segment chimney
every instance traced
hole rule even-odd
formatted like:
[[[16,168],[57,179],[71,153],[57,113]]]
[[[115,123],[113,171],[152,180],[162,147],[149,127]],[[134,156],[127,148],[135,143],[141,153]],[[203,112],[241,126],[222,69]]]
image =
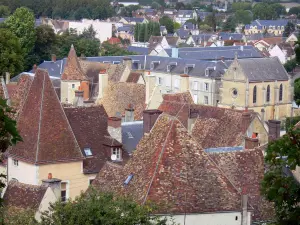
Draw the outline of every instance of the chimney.
[[[32,68],[33,73],[35,73],[37,69],[37,65],[35,63]]]
[[[180,91],[181,92],[187,92],[189,89],[189,75],[185,74],[181,74],[183,75],[179,75],[181,76]]]
[[[48,179],[46,179],[42,180],[42,185],[47,186],[45,187],[50,187],[54,193],[56,197],[57,200],[60,200],[61,198],[61,181],[60,179],[52,178],[52,174],[50,172],[48,175]]]
[[[122,132],[121,125],[121,118],[117,117],[109,117],[108,120],[108,133],[109,133],[111,137],[115,139],[121,143],[122,143],[122,134],[121,130]]]
[[[247,209],[248,205],[248,196],[246,195],[242,195],[242,223],[240,224],[244,225],[248,225],[249,224],[248,221],[248,213]]]
[[[174,58],[178,58],[179,56],[179,52],[178,48],[172,48],[172,53],[171,57]]]
[[[76,90],[75,92],[75,96],[73,104],[74,104],[74,106],[78,107],[82,107],[83,105],[84,99],[83,101],[84,97],[84,91],[80,90]]]
[[[6,75],[5,83],[8,84],[10,83],[10,73],[8,72],[5,73]]]
[[[280,138],[280,124],[281,122],[277,120],[268,120],[269,134],[268,136],[269,142],[276,140],[279,138]]]
[[[107,88],[108,84],[108,74],[106,70],[104,69],[105,70],[101,70],[99,74],[99,90],[98,97],[99,99],[103,98],[105,89]]]
[[[263,109],[261,109],[261,121],[264,122],[265,116],[265,110]]]
[[[123,122],[130,122],[134,121],[134,109],[132,105],[130,103],[127,108],[125,110],[125,121]]]
[[[155,109],[151,110],[144,110],[143,113],[143,128],[144,134],[149,133],[150,133],[151,130],[160,114],[162,114],[162,111]]]
[[[245,132],[247,131],[249,126],[251,122],[251,113],[248,111],[244,111],[242,114],[242,131]]]
[[[52,62],[56,62],[56,55],[54,54],[51,55],[51,60]]]
[[[257,138],[255,138],[245,137],[245,149],[254,149],[258,147],[259,146],[259,142]]]
[[[146,102],[144,102],[148,105],[150,101],[152,94],[156,85],[156,77],[154,75],[150,75],[150,70],[146,76],[145,74],[146,86]]]
[[[89,93],[90,95],[89,90],[89,81],[81,81],[80,86],[80,90],[84,91],[83,92],[83,98],[84,100],[88,100],[89,98]]]
[[[123,64],[126,66],[131,70],[132,68],[132,60],[133,59],[127,57],[123,58]]]

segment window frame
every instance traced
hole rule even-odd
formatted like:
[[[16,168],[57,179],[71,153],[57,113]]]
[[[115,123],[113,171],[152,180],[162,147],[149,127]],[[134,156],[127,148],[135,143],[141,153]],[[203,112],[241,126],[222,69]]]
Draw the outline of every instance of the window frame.
[[[116,147],[113,147],[112,150],[112,155],[116,155],[116,160],[114,161],[122,161],[122,156],[121,149]],[[115,153],[117,154],[114,154]]]
[[[255,85],[253,89],[253,104],[256,104],[257,102],[257,86]]]
[[[208,92],[209,90],[209,83],[205,82],[204,85],[204,91]]]
[[[208,96],[204,96],[204,104],[207,105],[209,104]]]
[[[90,157],[94,155],[93,154],[91,150],[91,148],[86,147],[85,149],[84,147],[84,152],[86,157]],[[87,153],[86,150],[87,151],[89,151],[88,155]]]
[[[198,86],[198,81],[193,81],[193,90],[197,90],[196,91],[199,89]],[[196,89],[195,87],[196,85]]]
[[[15,159],[13,159],[13,165],[16,167],[20,166],[19,165],[19,160]]]
[[[61,186],[61,201],[65,203],[69,198],[69,181],[62,181],[60,185],[61,185],[60,188]],[[65,190],[62,189],[62,185],[62,184],[66,184],[65,189]],[[63,197],[62,192],[65,191],[65,198],[63,201]]]
[[[279,100],[280,102],[283,101],[283,84],[280,84],[279,89]]]
[[[266,102],[269,103],[271,98],[270,87],[270,85],[268,85],[266,91]]]

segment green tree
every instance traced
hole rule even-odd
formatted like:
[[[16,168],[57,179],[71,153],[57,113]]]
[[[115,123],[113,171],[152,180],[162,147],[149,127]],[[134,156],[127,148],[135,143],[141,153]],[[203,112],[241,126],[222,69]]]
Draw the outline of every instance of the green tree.
[[[159,19],[160,25],[162,25],[166,27],[168,33],[174,33],[174,24],[172,19],[167,16],[163,16],[160,20]]]
[[[84,30],[80,36],[82,38],[92,39],[96,39],[96,35],[97,33],[94,29],[92,25],[90,25],[88,29],[84,29]]]
[[[8,6],[2,5],[0,5],[0,18],[6,17],[10,15],[11,12]]]
[[[25,55],[24,54],[25,58],[29,52],[30,53],[32,50],[34,46],[36,38],[35,30],[34,28],[35,24],[35,20],[34,15],[28,8],[23,7],[16,9],[16,10],[12,15],[7,18],[4,23],[7,28],[14,34],[16,35],[20,42],[22,48]]]
[[[212,31],[212,27],[208,26],[210,25],[204,24],[202,25],[200,25],[199,29],[201,30],[199,31],[210,32]]]
[[[181,26],[180,23],[174,22],[174,30],[176,30],[180,29]]]
[[[290,129],[284,136],[277,140],[269,143],[266,152],[265,160],[268,169],[264,176],[261,189],[263,194],[270,202],[274,203],[276,218],[276,224],[285,225],[295,225],[299,224],[300,210],[300,185],[289,171],[294,170],[300,165],[300,129]]]
[[[294,99],[297,105],[299,106],[300,104],[300,78],[299,78],[295,80],[294,85]]]
[[[141,23],[136,24],[135,27],[135,31],[134,36],[136,41],[141,42],[147,42],[152,35],[155,36],[160,36],[160,27],[159,23],[155,22],[148,22],[150,23],[139,24]]]
[[[300,7],[294,7],[290,8],[290,9],[288,13],[290,15],[295,14],[296,15],[300,14]]]
[[[288,60],[284,65],[285,68],[287,72],[292,72],[297,65],[297,63],[295,59],[291,59],[293,60]]]
[[[229,31],[234,32],[236,27],[236,21],[234,17],[233,16],[229,16],[231,17],[228,17],[225,23],[223,23],[222,30],[225,31]]]
[[[87,9],[88,8],[81,7],[74,12],[74,17],[76,20],[80,20],[84,18],[87,19],[91,18],[90,17],[90,15]]]
[[[153,211],[154,208],[150,205],[142,206],[132,201],[125,198],[119,197],[109,193],[102,193],[94,191],[90,191],[88,194],[79,196],[74,202],[70,200],[66,203],[58,202],[52,205],[49,212],[43,213],[41,225],[50,225],[63,224],[67,225],[78,224],[85,224],[96,225],[100,224],[105,225],[115,224],[130,225],[135,225],[139,224],[148,225],[164,225],[167,223],[167,219],[163,218],[162,219],[150,215]]]
[[[273,3],[275,4],[271,4],[270,7],[274,10],[276,14],[276,18],[278,18],[281,16],[279,15],[284,15],[286,14],[286,10],[285,6],[284,6],[279,3]]]
[[[283,34],[283,37],[287,37],[292,33],[295,31],[295,25],[289,21],[285,27]]]
[[[266,20],[277,19],[278,17],[278,16],[273,7],[271,7],[271,4],[263,2],[264,3],[258,3],[253,7],[253,11],[252,9],[254,19],[259,19]]]
[[[213,31],[216,31],[217,21],[214,11],[213,13],[207,16],[206,17],[204,21],[204,24],[206,24],[211,27],[212,27]]]
[[[232,5],[232,11],[237,12],[235,11],[242,10],[251,10],[252,8],[252,4],[249,2],[233,2]]]
[[[237,23],[244,24],[250,24],[253,19],[252,17],[252,13],[250,11],[246,10],[237,10],[235,13],[235,19]]]
[[[23,53],[19,40],[10,30],[2,28],[0,28],[0,75],[4,76],[5,72],[8,72],[13,76],[21,72],[22,72],[24,64]]]

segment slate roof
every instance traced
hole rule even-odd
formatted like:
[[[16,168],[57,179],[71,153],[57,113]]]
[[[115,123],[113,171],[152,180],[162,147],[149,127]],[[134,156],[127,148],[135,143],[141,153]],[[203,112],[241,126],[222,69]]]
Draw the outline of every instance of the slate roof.
[[[81,69],[81,66],[77,57],[77,55],[74,46],[72,45],[70,50],[69,53],[66,65],[64,68],[64,70],[61,77],[61,80],[80,80],[80,81],[84,80],[88,80],[88,79]]]
[[[196,29],[196,25],[191,22],[185,22],[182,27],[184,27],[186,29],[192,30]]]
[[[264,34],[260,33],[254,33],[256,34],[251,34],[246,36],[246,39],[250,41],[255,41],[260,40],[264,38]]]
[[[132,32],[134,28],[133,26],[125,25],[121,27],[118,27],[117,30],[119,32]]]
[[[243,40],[243,36],[245,35],[238,33],[233,33],[221,32],[218,34],[218,38],[221,40],[225,40],[224,41],[228,40],[232,40],[239,41]]]
[[[143,137],[132,157],[123,168],[113,169],[113,176],[110,164],[102,169],[92,184],[96,189],[103,190],[110,190],[116,193],[131,197],[140,204],[149,201],[154,202],[161,207],[156,213],[198,213],[228,211],[241,211],[241,196],[238,191],[209,157],[202,148],[188,133],[180,121],[173,117],[165,114],[161,114],[151,131],[149,135]],[[125,180],[130,174],[134,175],[127,185],[123,185]]]
[[[106,161],[111,161],[111,146],[106,146],[109,145],[107,140],[110,136],[107,130],[107,121],[108,117],[103,107],[104,106],[96,106],[94,107],[65,108],[64,109],[67,117],[73,132],[79,145],[83,155],[85,156],[84,148],[90,148],[92,155],[91,157],[87,156],[86,157],[83,162],[83,173],[98,173]],[[113,146],[121,146],[123,145],[113,139]],[[123,159],[128,158],[124,152]]]
[[[107,88],[105,89],[103,98],[101,99],[99,103],[102,104],[109,117],[114,117],[118,114],[124,114],[129,105],[133,106],[134,112],[134,120],[138,120],[142,118],[143,111],[145,108],[145,85],[133,83],[118,82],[116,83],[109,83]]]
[[[289,57],[293,56],[294,54],[295,56],[295,52],[292,46],[288,43],[281,43],[277,45],[279,46],[278,47],[282,50],[286,52],[286,56]]]
[[[185,18],[186,17],[192,19],[192,15],[194,11],[192,10],[178,10],[177,15],[177,16],[181,15],[184,16],[180,18]]]
[[[122,140],[123,148],[131,155],[136,148],[139,142],[143,136],[144,135],[143,130],[143,121],[136,121],[132,122],[123,122],[122,125]]]
[[[178,36],[182,39],[184,39],[184,40],[188,38],[191,34],[189,30],[185,30],[184,28],[181,28],[179,29],[175,32],[177,35]]]
[[[129,46],[128,46],[127,50],[131,52],[132,52],[142,55],[148,55],[149,51],[149,48],[147,47]]]
[[[56,94],[46,70],[38,69],[30,87],[21,112],[19,118],[17,125],[19,132],[23,139],[23,142],[20,142],[9,150],[9,156],[21,160],[34,164],[40,164],[61,162],[76,161],[83,159],[80,149]]]
[[[166,39],[169,45],[173,47],[175,47],[177,45],[179,38],[180,37],[168,36],[167,35]]]
[[[264,26],[268,28],[271,26],[275,26],[277,30],[278,25],[279,26],[286,26],[286,25],[288,22],[288,20],[283,19],[280,19],[276,20],[256,20],[254,21],[250,24],[245,25],[245,29],[250,29],[250,26],[257,26],[257,29],[263,29],[263,25]]]
[[[134,17],[122,17],[128,22],[142,23],[145,19],[144,18]]]
[[[274,58],[265,58],[257,59],[253,58],[245,59],[238,59],[238,62],[242,69],[244,73],[248,78],[250,83],[251,82],[262,82],[273,81],[277,80],[280,81],[289,80],[288,75],[285,69],[277,57],[272,57]]]
[[[36,211],[38,210],[44,196],[47,190],[47,187],[40,185],[34,185],[24,184],[13,180],[8,183],[7,188],[4,194],[3,199],[4,206],[10,208],[10,207],[14,207],[20,209],[28,209]]]

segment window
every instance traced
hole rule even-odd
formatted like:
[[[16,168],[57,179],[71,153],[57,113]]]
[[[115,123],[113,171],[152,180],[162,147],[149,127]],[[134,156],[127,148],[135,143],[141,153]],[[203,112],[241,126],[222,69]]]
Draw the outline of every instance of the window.
[[[112,151],[112,160],[121,160],[121,149],[119,148],[113,148]]]
[[[68,183],[66,182],[61,182],[61,200],[62,202],[66,202],[68,198],[67,195],[67,189]]]
[[[120,61],[113,61],[113,64],[120,64]]]
[[[266,101],[269,102],[270,100],[270,85],[268,85],[267,88],[266,97]]]
[[[162,85],[163,81],[163,78],[162,77],[158,77],[157,79],[158,83],[158,85]]]
[[[18,166],[18,160],[14,159],[13,160],[13,164],[14,166]]]
[[[93,184],[91,183],[96,179],[94,178],[89,178],[89,185]]]
[[[84,148],[85,155],[88,156],[92,156],[92,153],[90,148]]]
[[[180,81],[178,80],[180,79],[175,79],[175,83],[174,86],[175,88],[179,88]]]
[[[204,83],[204,89],[205,91],[209,91],[209,84],[208,83]]]
[[[198,83],[199,82],[195,81],[193,83],[193,90],[198,90]]]
[[[232,97],[235,98],[238,96],[238,92],[237,89],[233,88],[235,89],[232,89]]]
[[[193,96],[194,103],[197,104],[198,102],[198,96],[199,95],[195,94]]]
[[[72,88],[74,89],[75,88],[75,84],[72,84]]]
[[[257,88],[258,87],[254,86],[253,91],[253,103],[256,103],[257,99]]]
[[[283,86],[284,85],[280,84],[279,93],[279,101],[282,101],[283,99]]]
[[[208,96],[204,96],[204,104],[208,105]]]

